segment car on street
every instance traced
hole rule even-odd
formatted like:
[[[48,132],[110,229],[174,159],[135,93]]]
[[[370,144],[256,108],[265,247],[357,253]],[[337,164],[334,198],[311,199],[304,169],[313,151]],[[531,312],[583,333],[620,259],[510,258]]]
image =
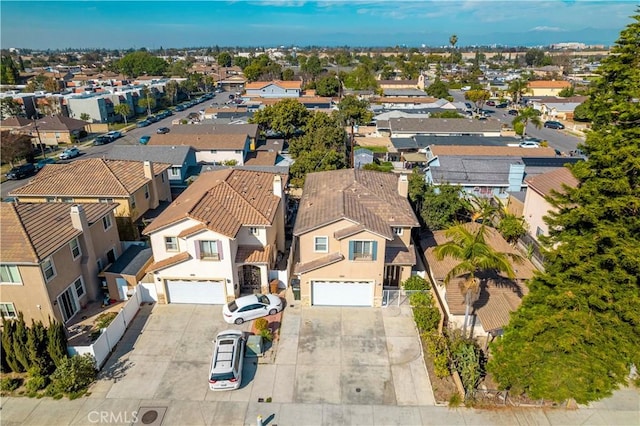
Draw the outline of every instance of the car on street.
[[[152,124],[151,122],[146,120],[139,121],[136,125],[137,128],[141,128],[146,127]]]
[[[506,108],[508,105],[508,103],[504,102],[502,103],[496,104],[495,107],[498,108]]]
[[[564,129],[565,127],[563,124],[557,121],[546,121],[544,122],[544,126],[545,128],[558,129]]]
[[[14,180],[22,179],[34,175],[37,171],[37,170],[33,163],[25,163],[25,164],[17,166],[13,168],[5,175],[7,179]]]
[[[105,135],[108,137],[113,141],[116,140],[122,136],[121,132],[117,131],[110,131]]]
[[[96,146],[103,145],[107,144],[113,141],[113,139],[105,135],[103,135],[95,138],[93,144],[94,145]]]
[[[139,143],[145,145],[148,143],[151,137],[152,136],[146,135],[144,135],[139,138]]]
[[[522,141],[519,145],[519,147],[524,148],[539,148],[540,146],[541,145],[537,142],[530,140],[524,140],[526,141]]]
[[[509,115],[517,116],[518,115],[518,111],[514,109],[510,109],[508,112]]]
[[[223,317],[226,322],[232,324],[241,324],[247,321],[262,317],[269,315],[274,315],[283,309],[282,300],[277,295],[271,294],[264,295],[260,294],[255,294],[238,298],[231,302],[223,306]]]
[[[210,390],[215,391],[234,390],[240,387],[242,380],[242,375],[246,342],[243,332],[238,330],[227,330],[219,333],[213,343],[213,352],[208,382]]]
[[[56,160],[53,158],[45,158],[40,160],[35,164],[36,171],[37,170],[41,170],[44,166],[48,164],[52,164],[56,163]]]
[[[159,134],[165,134],[170,132],[170,129],[166,127],[161,127],[157,129],[156,133]]]
[[[59,155],[59,159],[64,160],[74,158],[80,155],[80,152],[78,148],[74,147],[66,149],[60,154]]]
[[[487,102],[486,100],[486,105],[489,106],[496,106],[496,102],[492,100],[488,100]]]

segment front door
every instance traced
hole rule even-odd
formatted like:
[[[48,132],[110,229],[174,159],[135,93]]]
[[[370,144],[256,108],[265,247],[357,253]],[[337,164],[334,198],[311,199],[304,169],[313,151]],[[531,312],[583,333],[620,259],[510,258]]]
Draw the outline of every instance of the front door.
[[[401,266],[393,265],[387,265],[385,267],[384,284],[383,282],[384,287],[399,287],[400,281],[400,276]]]
[[[261,276],[260,267],[253,265],[242,265],[241,278],[242,276],[241,291],[243,293],[261,293]]]

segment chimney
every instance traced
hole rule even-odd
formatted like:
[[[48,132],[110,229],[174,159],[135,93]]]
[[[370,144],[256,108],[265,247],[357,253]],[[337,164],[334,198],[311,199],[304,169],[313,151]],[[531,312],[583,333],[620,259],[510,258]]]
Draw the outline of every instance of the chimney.
[[[153,166],[152,162],[148,161],[144,161],[144,166],[143,164],[144,172],[144,176],[149,179],[153,180],[154,176],[153,170]]]
[[[276,174],[274,175],[273,184],[273,192],[277,197],[282,198],[283,194],[282,187],[282,179],[280,175]]]
[[[404,198],[407,198],[408,194],[408,179],[407,175],[403,174],[399,176],[398,181],[398,194]]]
[[[86,215],[84,210],[81,205],[71,205],[71,217],[72,225],[75,229],[79,230],[84,233],[89,232],[89,227]]]

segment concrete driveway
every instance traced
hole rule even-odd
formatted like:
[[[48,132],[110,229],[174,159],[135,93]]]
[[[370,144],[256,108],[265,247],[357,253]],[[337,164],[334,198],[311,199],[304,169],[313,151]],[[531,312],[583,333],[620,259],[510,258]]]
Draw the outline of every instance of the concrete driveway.
[[[434,400],[421,352],[420,342],[409,310],[404,308],[373,308],[287,307],[284,312],[280,340],[273,346],[274,355],[264,360],[246,359],[242,385],[239,390],[227,392],[213,392],[209,390],[207,380],[212,350],[211,341],[218,332],[229,328],[249,331],[252,324],[230,325],[223,323],[220,306],[170,304],[155,305],[146,318],[143,310],[103,369],[101,379],[91,388],[92,396],[108,399],[137,399],[167,401],[221,401],[256,402],[270,398],[273,402],[392,405],[434,405]]]

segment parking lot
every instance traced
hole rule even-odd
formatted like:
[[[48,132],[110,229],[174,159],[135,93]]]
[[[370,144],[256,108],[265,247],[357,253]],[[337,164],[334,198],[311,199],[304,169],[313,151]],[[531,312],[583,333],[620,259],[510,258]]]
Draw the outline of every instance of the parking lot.
[[[259,362],[254,358],[246,358],[241,388],[235,391],[215,392],[209,390],[207,381],[212,351],[211,341],[218,332],[230,328],[249,331],[252,324],[230,325],[223,323],[220,306],[174,304],[170,305],[155,305],[146,318],[143,310],[135,321],[103,369],[102,378],[90,389],[94,397],[101,396],[107,399],[123,399],[257,402],[260,398],[274,402],[397,405],[430,405],[434,402],[417,335],[410,314],[399,308],[383,309],[368,308],[290,307],[285,309],[279,339],[270,350],[275,352]]]

